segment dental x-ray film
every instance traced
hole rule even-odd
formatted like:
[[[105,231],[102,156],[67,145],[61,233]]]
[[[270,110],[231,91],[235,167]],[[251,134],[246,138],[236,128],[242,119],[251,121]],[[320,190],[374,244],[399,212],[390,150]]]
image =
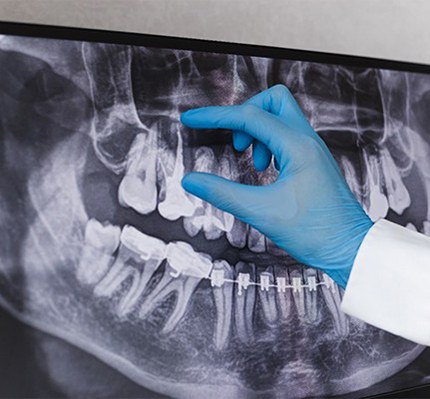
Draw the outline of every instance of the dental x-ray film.
[[[277,83],[288,86],[313,126],[329,146],[355,196],[373,220],[383,217],[430,235],[430,74],[369,67],[216,52],[216,43],[206,51],[5,35],[0,37],[0,308],[35,330],[34,343],[39,352],[37,368],[45,369],[46,380],[60,397],[99,397],[258,398],[356,397],[421,384],[429,378],[420,366],[430,359],[423,347],[375,328],[340,312],[343,291],[326,275],[298,263],[252,227],[184,192],[180,179],[191,170],[214,173],[241,183],[257,185],[273,182],[278,173],[273,165],[261,174],[253,169],[251,154],[234,152],[230,131],[195,131],[180,124],[180,113],[194,107],[237,104]],[[89,354],[83,366],[75,352]],[[2,389],[10,383],[0,378]],[[123,381],[119,392],[116,379]],[[41,383],[36,392],[45,392]]]

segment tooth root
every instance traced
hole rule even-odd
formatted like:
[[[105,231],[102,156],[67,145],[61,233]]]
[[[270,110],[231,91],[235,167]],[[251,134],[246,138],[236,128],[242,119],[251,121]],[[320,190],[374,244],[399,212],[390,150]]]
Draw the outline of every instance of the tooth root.
[[[232,246],[236,248],[241,248],[241,249],[245,247],[247,239],[247,225],[241,221],[235,218],[234,222],[233,227],[231,230],[227,231],[226,235],[227,239]]]
[[[359,182],[360,180],[357,176],[357,175],[353,166],[349,159],[346,156],[342,155],[340,159],[340,164],[344,175],[349,187],[356,197],[357,198],[361,198],[362,194],[361,195],[361,190]]]
[[[165,191],[165,197],[158,203],[158,210],[161,216],[168,220],[173,221],[178,219],[182,216],[189,217],[193,215],[195,208],[193,203],[185,192],[181,185],[181,180],[184,175],[183,150],[181,134],[178,127],[177,132],[177,136],[178,140],[175,160],[173,162],[173,171],[169,175],[167,169],[169,168],[163,163],[163,159],[160,160],[160,168],[164,173]],[[170,159],[173,157],[166,151],[167,158]],[[166,156],[164,156],[160,158],[166,158]]]
[[[339,288],[333,280],[329,276],[324,273],[318,272],[318,276],[321,282],[325,282],[325,284],[320,286],[328,309],[329,310],[333,320],[336,333],[343,338],[349,334],[349,324],[346,315],[340,310],[341,296]]]
[[[230,282],[224,282],[224,279],[234,280],[234,274],[233,269],[226,261],[220,260],[214,261],[213,272],[217,273],[222,273],[223,279],[218,283],[221,285],[214,285],[212,290],[217,314],[214,338],[214,344],[218,350],[222,350],[227,346],[231,331],[232,321],[232,315],[233,295],[234,285]]]
[[[103,285],[101,290],[101,286],[97,285],[95,288],[94,293],[97,296],[111,296],[115,291],[119,289],[123,282],[125,282],[130,276],[132,279],[131,290],[134,290],[139,280],[139,273],[136,269],[131,266],[127,266],[122,268],[109,283]]]
[[[235,324],[237,336],[240,341],[245,344],[251,343],[254,339],[253,322],[254,311],[256,295],[255,290],[255,285],[245,286],[239,285],[235,296]],[[240,281],[242,280],[247,281],[241,277],[248,277],[249,281],[255,281],[255,266],[252,264],[247,264],[241,261],[236,264],[236,279]]]
[[[120,240],[123,247],[118,256],[124,263],[131,262],[137,263],[143,265],[141,274],[138,279],[133,280],[134,283],[129,290],[119,303],[117,311],[119,316],[124,316],[131,312],[136,304],[139,298],[143,293],[147,285],[165,257],[167,252],[167,245],[161,240],[155,237],[150,236],[129,225],[125,225],[122,230]]]
[[[133,310],[137,303],[139,299],[143,294],[151,278],[155,273],[162,261],[158,259],[154,259],[146,262],[143,267],[143,270],[140,276],[140,279],[137,280],[137,284],[134,285],[122,299],[119,304],[117,311],[119,316],[124,316],[128,314]]]
[[[154,289],[144,300],[140,309],[139,316],[141,319],[145,319],[159,304],[173,292],[177,293],[176,303],[172,312],[161,331],[162,334],[168,334],[172,332],[178,324],[186,312],[189,302],[193,293],[201,280],[191,277],[185,277],[175,278],[170,275],[169,266],[166,264],[166,269],[162,278],[158,284]]]
[[[121,271],[118,277],[118,281],[121,281],[121,283],[127,279],[129,277],[133,278],[132,279],[131,285],[129,288],[127,293],[123,298],[128,296],[129,293],[132,293],[136,291],[139,287],[140,278],[140,274],[139,271],[131,266],[127,266],[126,268]],[[124,316],[128,313],[120,311],[123,310],[122,301],[120,301],[117,311],[119,316]],[[112,292],[117,288],[115,287],[114,286]],[[109,287],[107,291],[108,293],[109,296]]]
[[[112,266],[104,277],[95,285],[94,290],[94,294],[97,296],[108,296],[112,294],[122,283],[124,279],[123,271],[127,266],[127,262],[132,258],[136,257],[136,254],[129,250],[126,246],[121,243],[119,248],[117,257],[115,261]]]
[[[115,252],[118,247],[120,239],[120,228],[109,224],[104,226],[95,219],[90,219],[87,223],[85,230],[85,241],[76,274],[78,280],[84,284],[95,284],[104,276],[113,262],[113,258],[111,255]]]
[[[118,193],[118,199],[120,204],[124,207],[130,207],[141,214],[148,214],[156,209],[157,201],[157,187],[156,174],[157,146],[156,141],[157,133],[153,131],[148,131],[150,132],[138,134],[134,140],[127,158],[127,167],[126,172],[119,186]]]
[[[305,299],[304,290],[302,286],[304,284],[303,280],[303,276],[301,267],[295,267],[290,268],[290,272],[289,272],[291,284],[293,287],[292,291],[293,301],[294,302],[298,317],[302,321],[304,321],[306,312],[305,303]]]
[[[278,288],[276,293],[280,319],[284,323],[290,320],[289,319],[292,311],[292,305],[293,301],[292,296],[292,290],[289,288],[281,289],[286,285],[290,284],[288,273],[286,266],[279,265],[275,265],[275,275]]]
[[[399,172],[398,168],[395,164],[388,150],[383,148],[380,152],[379,156],[381,160],[381,167],[385,183],[389,206],[398,214],[400,215],[411,205],[411,199],[408,191]]]
[[[132,286],[129,292],[131,297],[141,284],[137,283],[142,279],[137,269],[128,265],[131,264],[141,264],[149,259],[161,261],[166,255],[166,244],[161,240],[143,233],[131,226],[125,225],[121,231],[120,242],[121,242],[116,260],[109,271],[99,283],[94,287],[94,294],[97,296],[110,296],[115,292],[130,274],[133,278]],[[120,304],[121,312],[124,311],[123,307],[128,302]]]
[[[190,300],[200,281],[200,279],[189,277],[187,278],[183,278],[180,287],[176,289],[178,294],[175,308],[169,317],[162,330],[161,329],[161,333],[168,334],[172,332],[176,327],[185,314],[189,304]]]
[[[76,277],[82,284],[86,284],[90,285],[95,284],[102,279],[107,272],[110,266],[114,261],[114,257],[108,254],[104,253],[98,249],[91,246],[83,245],[82,251],[79,263]]]
[[[278,312],[276,300],[276,290],[272,286],[274,283],[274,274],[273,267],[269,266],[265,271],[260,274],[260,286],[257,288],[264,318],[266,322],[269,326],[274,326],[278,321]]]
[[[257,253],[261,253],[266,252],[265,239],[264,235],[257,230],[251,226],[249,226],[248,235],[248,248],[253,252]]]
[[[209,277],[212,269],[212,262],[209,257],[197,252],[188,244],[184,242],[172,242],[167,245],[166,254],[167,261],[166,265],[166,269],[161,280],[153,290],[145,299],[140,310],[140,317],[145,318],[154,308],[160,302],[174,291],[177,291],[177,297],[176,304],[173,310],[161,332],[167,334],[173,330],[185,314],[189,302],[193,293],[202,279]]]
[[[117,259],[110,270],[109,271],[103,279],[95,286],[94,290],[94,294],[97,296],[106,296],[108,291],[107,292],[108,289],[114,281],[117,281],[117,277],[122,269],[124,268],[124,264],[120,261]]]
[[[164,272],[162,277],[158,283],[148,295],[144,299],[140,308],[139,315],[140,319],[145,319],[156,307],[159,303],[161,301],[175,289],[174,285],[178,283],[176,278],[172,277],[169,273],[167,265],[166,264],[166,269]]]
[[[306,318],[308,322],[313,324],[317,323],[320,319],[320,314],[318,308],[317,299],[317,273],[315,269],[309,268],[304,269],[304,276],[305,284],[308,286],[305,291]]]

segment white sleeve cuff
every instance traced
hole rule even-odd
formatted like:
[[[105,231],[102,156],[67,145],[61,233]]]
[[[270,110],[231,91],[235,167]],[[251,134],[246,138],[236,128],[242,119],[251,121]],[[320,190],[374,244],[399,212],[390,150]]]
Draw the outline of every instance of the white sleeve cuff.
[[[425,345],[430,345],[430,238],[383,219],[375,223],[364,238],[356,257],[344,295],[341,306],[342,311],[367,323],[415,342]]]

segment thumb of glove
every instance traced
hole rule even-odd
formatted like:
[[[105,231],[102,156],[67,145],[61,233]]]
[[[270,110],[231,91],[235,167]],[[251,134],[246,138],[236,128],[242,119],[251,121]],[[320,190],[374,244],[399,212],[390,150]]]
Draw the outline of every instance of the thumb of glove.
[[[261,187],[251,186],[244,185],[224,178],[216,175],[200,172],[191,172],[182,178],[182,185],[185,190],[218,208],[224,211],[232,214],[236,217],[247,223],[250,216],[250,211],[253,207],[250,202],[253,201],[260,196],[258,192]]]

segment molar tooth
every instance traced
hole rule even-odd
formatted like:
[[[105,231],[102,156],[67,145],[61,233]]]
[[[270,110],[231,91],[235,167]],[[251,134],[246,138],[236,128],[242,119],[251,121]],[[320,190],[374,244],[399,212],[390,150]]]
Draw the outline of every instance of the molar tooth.
[[[202,229],[207,240],[214,240],[220,238],[226,229],[224,222],[225,222],[224,213],[218,209],[196,197],[191,198],[195,208],[194,215],[188,218],[184,218],[183,224],[186,231],[189,231],[191,236],[194,236]],[[218,165],[214,154],[211,148],[205,147],[199,147],[194,154],[195,155],[194,170],[198,172],[214,173],[218,173]]]
[[[141,214],[146,214],[150,213],[156,209],[157,201],[156,167],[157,157],[157,133],[153,130],[146,133],[141,133],[136,136],[127,157],[127,163],[126,172],[119,186],[118,193],[118,199],[120,204],[125,207],[130,207]]]
[[[219,174],[224,177],[231,179],[229,180],[238,181],[239,179],[239,174],[237,166],[237,162],[232,149],[226,146],[221,157],[219,164]],[[233,228],[235,219],[233,215],[227,212],[223,212],[225,231],[230,232]]]
[[[195,252],[189,244],[181,242],[169,243],[167,247],[167,258],[166,269],[160,281],[144,300],[140,310],[139,317],[144,318],[152,312],[154,308],[172,293],[176,291],[177,297],[175,306],[166,323],[161,331],[164,334],[168,334],[173,331],[184,315],[192,295],[203,278],[209,276],[212,267],[212,263],[206,255]]]
[[[280,248],[275,244],[269,238],[265,237],[267,252],[272,255],[277,256],[285,256],[286,254],[286,252]]]
[[[78,280],[85,284],[94,284],[100,280],[106,273],[113,260],[112,255],[118,247],[120,239],[120,227],[108,224],[104,225],[95,219],[90,219],[86,224],[84,240],[85,242],[76,275]]]
[[[178,138],[175,161],[171,158],[174,157],[166,150],[165,154],[161,153],[159,159],[159,166],[164,175],[164,182],[165,186],[163,190],[165,195],[158,205],[158,210],[161,216],[171,221],[176,220],[181,216],[188,217],[193,215],[195,208],[189,197],[183,189],[181,185],[181,180],[184,175],[183,150],[182,138],[178,127],[176,133]]]
[[[128,225],[125,225],[120,236],[120,245],[117,257],[112,267],[102,280],[94,287],[94,294],[97,296],[110,296],[119,288],[124,281],[130,277],[132,278],[132,284],[127,293],[120,302],[118,308],[118,314],[124,315],[131,311],[140,294],[145,288],[150,278],[166,255],[166,244],[157,238],[147,235]],[[140,265],[146,262],[148,266],[141,275],[137,269],[130,265]]]
[[[120,270],[115,279],[111,284],[107,285],[102,295],[103,296],[111,296],[120,286],[124,282],[131,277],[131,285],[128,289],[128,292],[132,292],[137,289],[140,278],[140,275],[137,269],[131,266],[126,266]],[[94,292],[97,293],[97,291]]]
[[[222,277],[217,280],[215,276],[212,282],[213,289],[212,289],[217,315],[214,337],[214,343],[217,349],[220,350],[224,349],[228,344],[228,340],[230,336],[232,321],[233,291],[234,287],[231,282],[225,282],[224,279],[234,280],[234,274],[233,269],[225,260],[216,260],[213,265],[212,275]]]
[[[291,284],[293,287],[293,295],[292,293],[294,303],[296,308],[299,319],[303,321],[305,317],[306,312],[305,303],[305,298],[303,286],[303,279],[302,268],[298,266],[293,266],[295,267],[290,268],[290,272],[289,272]]]
[[[348,158],[346,156],[342,155],[340,158],[340,165],[342,169],[345,179],[348,184],[349,187],[354,194],[356,198],[361,198],[361,193],[360,180],[357,176],[356,172],[352,164]]]
[[[111,296],[116,290],[120,288],[121,284],[127,280],[130,276],[132,279],[132,288],[136,286],[136,282],[139,278],[139,274],[137,270],[131,266],[127,265],[126,262],[130,257],[130,250],[121,244],[119,249],[117,258],[108,273],[104,277],[94,288],[94,294],[97,296]]]
[[[164,334],[168,334],[173,331],[184,315],[192,295],[201,280],[193,277],[182,277],[178,278],[172,277],[167,269],[162,278],[156,287],[149,294],[144,300],[139,313],[139,317],[143,319],[147,317],[150,313],[172,293],[176,292],[177,296],[175,306],[173,310],[161,331]]]
[[[200,279],[189,277],[184,279],[178,284],[176,289],[177,295],[177,301],[175,307],[173,311],[170,315],[163,328],[161,331],[162,334],[168,334],[172,332],[178,324],[185,314],[191,298],[199,283],[200,283]]]
[[[118,306],[117,311],[119,316],[123,317],[131,312],[134,308],[139,299],[144,292],[151,278],[162,263],[162,259],[154,259],[146,261],[143,265],[143,269],[138,279],[133,280],[132,286],[127,293],[121,300]]]
[[[348,320],[346,316],[340,309],[340,305],[342,297],[339,288],[333,280],[329,276],[324,273],[318,272],[318,276],[321,282],[324,282],[325,284],[321,286],[322,292],[327,306],[332,316],[334,323],[336,333],[340,336],[343,337],[347,336],[349,332],[349,325]]]
[[[416,227],[413,223],[409,222],[406,226],[407,229],[408,227],[408,229],[416,232],[418,231]]]
[[[285,323],[288,321],[291,314],[292,308],[292,295],[291,288],[287,287],[285,289],[281,288],[290,284],[287,267],[282,265],[275,265],[275,275],[278,289],[277,296],[277,300],[280,317],[281,321]]]
[[[251,264],[247,264],[241,261],[236,264],[236,278],[239,282],[238,286],[238,290],[235,296],[235,325],[238,339],[245,344],[249,344],[254,340],[253,321],[254,311],[256,295],[255,290],[255,284],[247,285],[246,281],[255,281],[255,265]]]
[[[313,324],[318,322],[320,318],[320,314],[318,308],[317,299],[318,301],[317,294],[318,293],[317,286],[317,271],[312,268],[305,268],[304,273],[305,284],[309,286],[305,290],[306,317],[308,322]]]
[[[121,241],[124,246],[131,250],[134,255],[128,259],[142,264],[142,271],[138,279],[132,281],[135,282],[124,297],[120,301],[117,311],[119,316],[124,316],[132,311],[134,307],[146,288],[151,278],[159,267],[166,256],[167,250],[167,245],[161,240],[155,237],[150,236],[143,233],[131,226],[125,225],[121,235]]]
[[[157,259],[163,259],[166,257],[167,245],[163,241],[158,238],[150,236],[144,233],[129,225],[125,225],[121,233],[121,242],[129,248],[135,251],[135,253],[139,255],[142,260]]]
[[[222,236],[225,229],[224,228],[222,217],[215,216],[222,211],[215,209],[211,204],[209,207],[210,213],[212,213],[212,216],[207,215],[205,218],[206,223],[203,224],[204,233],[206,240],[214,240],[218,239]]]
[[[430,222],[428,221],[424,221],[423,224],[423,233],[426,235],[430,235]]]
[[[390,153],[385,147],[380,150],[380,155],[381,170],[385,184],[385,190],[387,194],[387,197],[390,208],[400,215],[411,205],[411,198],[400,174],[399,169],[395,164],[393,159]]]
[[[241,249],[245,247],[247,239],[247,225],[243,222],[237,219],[234,219],[234,223],[232,229],[227,231],[226,233],[226,237],[229,242],[232,246],[237,248],[241,248]]]
[[[265,240],[265,239],[264,235],[257,230],[251,226],[249,226],[248,235],[248,248],[253,252],[258,253],[262,253],[266,251]]]
[[[272,286],[274,283],[274,274],[273,267],[268,266],[265,271],[260,274],[260,286],[261,287],[257,288],[264,317],[268,325],[271,326],[275,325],[278,321],[278,311],[276,301],[276,290]]]
[[[185,276],[195,277],[200,279],[209,277],[212,267],[212,263],[210,257],[204,254],[199,253],[195,251],[190,244],[183,242],[175,242],[167,244],[167,259],[171,268],[173,269],[172,274],[173,277],[177,277],[181,274]]]
[[[200,198],[192,196],[191,200],[194,206],[194,212],[192,216],[183,218],[183,224],[184,228],[190,237],[195,237],[204,227],[206,216],[206,210],[207,204],[203,202]],[[193,170],[200,172],[209,172],[206,164],[209,160],[204,155],[206,147],[198,148],[195,154],[194,166]]]
[[[367,172],[367,185],[368,187],[364,205],[369,216],[374,221],[380,218],[383,218],[387,215],[389,207],[387,198],[383,192],[381,192],[381,187],[383,187],[383,182],[381,181],[383,177],[380,168],[378,156],[372,153],[366,148],[362,150],[364,165]]]
[[[200,232],[203,227],[205,215],[204,212],[204,208],[200,207],[197,207],[193,216],[191,217],[184,217],[182,221],[183,221],[183,225],[184,229],[188,235],[188,236],[193,237],[194,237]]]

